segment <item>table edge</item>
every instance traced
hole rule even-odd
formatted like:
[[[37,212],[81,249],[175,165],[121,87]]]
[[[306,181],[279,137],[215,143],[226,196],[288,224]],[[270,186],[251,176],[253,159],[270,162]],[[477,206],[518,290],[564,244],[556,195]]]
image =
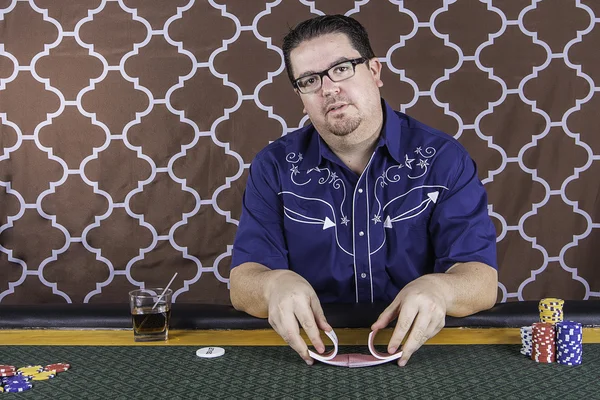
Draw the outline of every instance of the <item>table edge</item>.
[[[139,343],[133,341],[133,335],[130,329],[115,330],[109,329],[98,330],[88,329],[26,329],[0,330],[0,341],[1,345],[72,346],[198,346],[202,345],[239,346],[283,346],[287,345],[276,332],[271,329],[237,330],[171,330],[167,341]],[[519,328],[444,328],[434,337],[425,344],[432,345],[504,344],[521,344]],[[366,345],[369,329],[363,328],[335,328],[340,345]],[[583,343],[600,343],[600,327],[583,328]],[[380,331],[376,337],[376,345],[386,345],[391,337],[392,328]],[[303,338],[308,341],[306,335],[302,333]]]

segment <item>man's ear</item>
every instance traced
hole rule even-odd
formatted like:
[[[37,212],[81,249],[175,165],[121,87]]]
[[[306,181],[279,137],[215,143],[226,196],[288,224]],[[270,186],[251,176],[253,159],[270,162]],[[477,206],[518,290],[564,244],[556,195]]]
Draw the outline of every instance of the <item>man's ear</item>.
[[[370,71],[378,87],[382,87],[383,83],[381,79],[381,75],[382,65],[378,58],[374,58],[370,59],[368,64],[369,68]]]

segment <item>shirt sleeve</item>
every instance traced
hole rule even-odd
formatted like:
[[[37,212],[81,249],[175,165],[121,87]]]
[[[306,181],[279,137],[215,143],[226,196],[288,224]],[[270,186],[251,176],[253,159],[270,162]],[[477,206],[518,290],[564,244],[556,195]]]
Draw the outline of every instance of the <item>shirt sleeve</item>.
[[[278,191],[279,181],[276,166],[262,160],[257,157],[252,163],[249,170],[249,175],[243,197],[241,217],[234,241],[231,268],[247,262],[259,263],[271,269],[289,269],[287,249],[283,232],[283,206]]]
[[[432,214],[429,227],[436,256],[434,272],[444,273],[456,263],[478,261],[498,269],[496,254],[496,235],[495,228],[488,213],[487,193],[478,177],[475,163],[469,156],[465,155],[460,163],[454,183],[438,202]]]

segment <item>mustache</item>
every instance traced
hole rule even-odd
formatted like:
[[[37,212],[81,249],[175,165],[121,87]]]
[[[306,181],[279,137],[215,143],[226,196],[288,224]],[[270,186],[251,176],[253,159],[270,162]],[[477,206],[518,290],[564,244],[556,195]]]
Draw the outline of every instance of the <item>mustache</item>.
[[[327,112],[328,108],[332,105],[339,102],[347,104],[351,104],[351,101],[350,103],[349,99],[338,97],[340,98],[331,98],[326,101],[323,108],[324,112]]]

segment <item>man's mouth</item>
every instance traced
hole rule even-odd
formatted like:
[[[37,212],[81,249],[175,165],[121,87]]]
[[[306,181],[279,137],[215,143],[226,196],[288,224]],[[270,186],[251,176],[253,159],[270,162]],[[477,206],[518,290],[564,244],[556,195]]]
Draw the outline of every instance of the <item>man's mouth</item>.
[[[349,104],[344,103],[340,103],[338,104],[334,104],[328,107],[327,109],[327,113],[334,112],[334,113],[345,109],[348,105]]]

